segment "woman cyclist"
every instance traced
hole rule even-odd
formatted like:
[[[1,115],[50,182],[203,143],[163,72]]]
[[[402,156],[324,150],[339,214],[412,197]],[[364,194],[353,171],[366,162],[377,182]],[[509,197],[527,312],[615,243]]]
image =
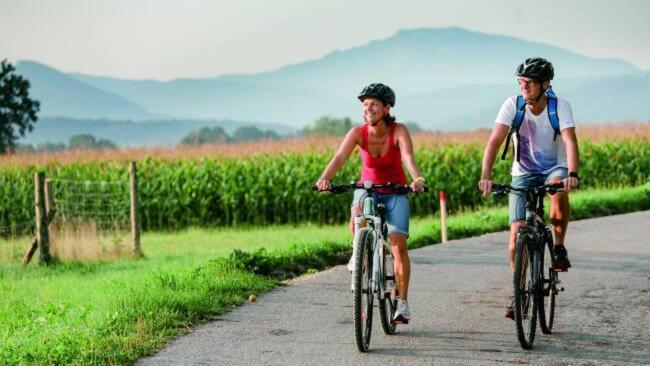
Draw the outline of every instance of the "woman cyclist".
[[[406,126],[397,122],[394,116],[390,115],[390,109],[395,106],[395,92],[389,87],[380,83],[373,83],[364,88],[358,96],[363,105],[364,123],[353,127],[347,134],[316,184],[319,190],[328,190],[331,179],[342,167],[356,147],[360,146],[362,162],[361,182],[369,180],[376,184],[407,184],[407,179],[401,163],[404,163],[413,180],[410,185],[413,190],[419,192],[423,190],[424,180],[414,159],[412,141]],[[409,201],[407,195],[383,194],[377,193],[378,202],[385,202],[389,238],[392,246],[391,250],[395,259],[394,271],[397,282],[397,307],[394,320],[398,323],[407,323],[410,319],[410,310],[407,302],[410,273],[410,263],[407,244],[409,225]],[[354,217],[362,213],[362,200],[365,190],[355,190],[351,208],[350,231],[354,237]]]

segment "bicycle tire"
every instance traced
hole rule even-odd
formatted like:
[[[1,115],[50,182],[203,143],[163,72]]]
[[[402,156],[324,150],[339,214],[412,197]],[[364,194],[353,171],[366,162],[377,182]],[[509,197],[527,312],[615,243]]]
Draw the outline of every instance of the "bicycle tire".
[[[533,238],[528,233],[518,233],[516,244],[515,261],[515,270],[513,276],[513,285],[514,301],[515,305],[514,314],[517,331],[517,337],[522,348],[527,349],[531,349],[534,341],[536,328],[537,313],[535,297],[536,290],[534,284],[534,279],[535,255],[537,252],[529,252],[530,242]]]
[[[539,306],[539,322],[541,330],[545,334],[551,334],[554,320],[555,298],[557,291],[557,273],[553,269],[553,242],[552,237],[548,231],[545,236],[545,244],[542,249],[543,251],[541,267],[543,276],[543,287],[541,292]]]
[[[355,253],[355,267],[353,272],[354,284],[354,317],[354,327],[355,341],[357,348],[360,352],[367,352],[369,348],[372,324],[373,298],[372,290],[370,286],[372,277],[372,241],[369,228],[359,230],[359,235],[357,243],[358,247]]]
[[[391,335],[395,334],[397,325],[394,321],[393,318],[396,307],[396,302],[388,292],[383,299],[379,299],[380,322],[383,330],[386,335]],[[392,268],[394,261],[392,260],[393,256],[389,250],[384,250],[384,260],[382,261],[384,265],[383,271],[385,283],[389,281],[385,277],[388,272],[390,268],[390,273],[394,273],[394,268]],[[393,283],[395,283],[395,279],[392,279]]]

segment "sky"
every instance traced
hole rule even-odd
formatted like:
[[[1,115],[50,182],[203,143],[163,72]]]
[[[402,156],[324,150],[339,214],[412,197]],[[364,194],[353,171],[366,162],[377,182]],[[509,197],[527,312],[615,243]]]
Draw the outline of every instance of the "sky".
[[[0,59],[37,61],[62,71],[131,79],[169,80],[179,78],[205,78],[226,74],[271,71],[283,66],[320,58],[331,52],[364,45],[370,41],[387,38],[402,29],[433,28],[456,26],[485,33],[500,34],[553,45],[596,58],[621,58],[644,70],[650,70],[650,0],[546,0],[542,1],[480,0],[392,0],[177,0],[0,0]]]

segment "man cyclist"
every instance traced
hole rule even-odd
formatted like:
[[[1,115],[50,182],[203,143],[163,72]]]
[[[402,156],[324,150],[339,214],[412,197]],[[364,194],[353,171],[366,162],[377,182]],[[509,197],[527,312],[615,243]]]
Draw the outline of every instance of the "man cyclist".
[[[542,58],[527,58],[518,68],[516,73],[522,96],[525,101],[524,116],[513,144],[515,158],[511,170],[512,179],[511,186],[518,187],[538,186],[545,183],[564,182],[564,192],[550,196],[550,221],[554,229],[555,253],[553,260],[554,270],[565,271],[571,266],[564,243],[570,212],[568,192],[578,187],[579,154],[574,122],[570,105],[566,100],[557,98],[556,112],[559,122],[560,138],[556,138],[556,130],[551,124],[549,104],[549,98],[556,97],[549,93],[555,70],[550,62]],[[510,132],[517,109],[517,96],[507,98],[501,107],[496,118],[494,127],[484,152],[481,176],[478,186],[485,198],[489,195],[493,184],[491,174],[498,148]],[[515,242],[518,228],[525,224],[525,196],[519,192],[510,192],[509,199],[510,233],[508,253],[511,270],[514,271]],[[512,302],[506,308],[505,317],[515,318]]]
[[[395,106],[395,92],[389,87],[380,83],[374,83],[364,88],[357,97],[363,103],[364,123],[353,127],[346,135],[334,156],[329,163],[316,184],[319,190],[329,189],[330,180],[342,167],[356,147],[360,147],[362,162],[361,182],[370,180],[375,184],[406,184],[407,180],[402,165],[403,161],[414,180],[409,184],[413,190],[419,192],[423,190],[424,180],[414,159],[412,141],[407,128],[402,124],[397,122],[394,116],[390,115],[390,109]],[[388,231],[394,258],[394,272],[397,284],[397,307],[394,318],[395,322],[408,323],[410,316],[410,310],[407,302],[410,273],[410,263],[407,244],[409,225],[409,201],[407,195],[385,194],[378,194],[378,202],[385,202]],[[350,230],[354,238],[354,217],[363,212],[362,203],[365,190],[359,189],[354,192],[351,209]]]

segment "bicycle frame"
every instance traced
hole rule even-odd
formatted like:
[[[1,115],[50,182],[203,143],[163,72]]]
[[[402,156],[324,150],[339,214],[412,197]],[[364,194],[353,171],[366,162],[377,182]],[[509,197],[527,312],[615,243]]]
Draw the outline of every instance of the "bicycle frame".
[[[495,196],[513,191],[523,193],[526,199],[525,224],[518,228],[515,252],[514,293],[515,312],[514,316],[517,326],[517,335],[521,346],[525,349],[532,348],[534,340],[538,313],[543,333],[550,333],[550,327],[546,321],[546,307],[544,298],[550,294],[552,297],[550,310],[554,308],[554,297],[557,293],[556,285],[560,282],[550,266],[548,278],[544,278],[544,258],[545,248],[548,242],[550,257],[553,257],[552,228],[546,225],[544,217],[544,199],[547,193],[553,194],[563,189],[562,183],[554,183],[532,188],[521,188],[497,184],[493,186]],[[551,322],[553,309],[549,311]],[[548,284],[547,289],[544,284]]]
[[[386,289],[386,275],[383,271],[384,265],[384,251],[389,249],[385,244],[387,241],[383,234],[382,229],[384,218],[382,213],[383,209],[383,204],[379,203],[376,210],[374,200],[370,189],[366,189],[367,195],[364,200],[363,210],[363,214],[356,216],[354,220],[355,229],[354,250],[358,249],[358,241],[363,230],[370,230],[373,241],[372,247],[373,261],[372,259],[373,267],[371,286],[372,292],[377,295],[379,299],[385,299],[392,289]],[[365,227],[360,226],[363,222],[367,223]]]

